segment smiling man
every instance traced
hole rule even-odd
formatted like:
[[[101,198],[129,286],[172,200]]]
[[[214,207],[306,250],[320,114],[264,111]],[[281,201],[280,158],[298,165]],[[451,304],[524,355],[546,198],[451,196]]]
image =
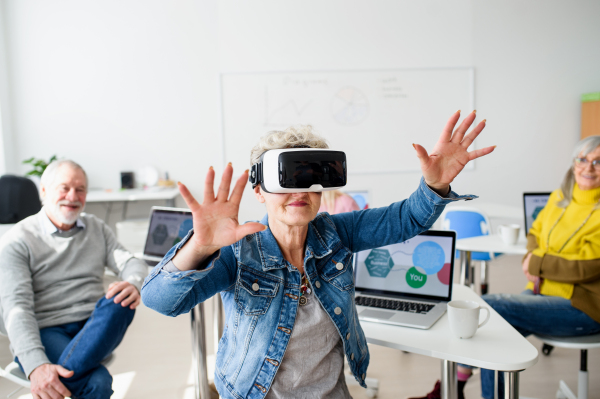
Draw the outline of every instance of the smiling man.
[[[15,358],[31,381],[31,390],[34,398],[109,398],[112,394],[112,377],[101,363],[120,343],[140,301],[140,288],[147,271],[147,264],[135,258],[119,243],[107,225],[95,216],[82,213],[85,205],[88,184],[86,172],[75,162],[68,160],[52,162],[41,177],[41,194],[44,206],[40,212],[20,222],[0,239],[0,331],[8,335]],[[105,294],[103,283],[105,267],[118,274],[122,281],[112,283]]]

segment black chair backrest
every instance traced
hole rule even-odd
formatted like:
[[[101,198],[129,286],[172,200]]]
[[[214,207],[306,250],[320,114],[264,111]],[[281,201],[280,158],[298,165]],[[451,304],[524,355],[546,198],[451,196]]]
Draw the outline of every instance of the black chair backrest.
[[[38,191],[34,182],[27,178],[19,176],[9,175],[0,176],[0,224],[16,223],[34,214],[38,213],[41,209],[41,204]]]

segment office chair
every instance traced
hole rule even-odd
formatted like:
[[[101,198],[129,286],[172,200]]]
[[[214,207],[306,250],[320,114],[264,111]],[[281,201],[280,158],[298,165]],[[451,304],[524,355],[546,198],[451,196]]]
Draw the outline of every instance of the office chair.
[[[476,208],[466,207],[453,207],[444,211],[441,217],[442,221],[442,228],[445,230],[454,230],[457,234],[457,239],[467,238],[491,234],[491,225],[487,216],[482,212]],[[488,267],[487,262],[501,255],[500,253],[477,252],[473,252],[471,258],[473,260],[481,261],[481,295],[486,294],[488,290]],[[474,279],[474,268],[470,270],[462,270],[466,279],[467,276],[473,285]],[[458,257],[459,251],[456,251],[455,257]]]
[[[580,367],[578,379],[578,387],[576,396],[573,392],[562,379],[559,383],[559,388],[556,394],[556,398],[561,399],[588,399],[589,378],[587,368],[587,349],[600,348],[600,334],[571,337],[556,337],[536,334],[534,336],[542,341],[546,345],[550,345],[554,347],[559,347],[580,350]]]
[[[35,183],[29,179],[24,177],[11,175],[5,175],[0,178],[0,224],[11,224],[16,223],[26,218],[39,212],[42,206],[40,200],[39,194]]]

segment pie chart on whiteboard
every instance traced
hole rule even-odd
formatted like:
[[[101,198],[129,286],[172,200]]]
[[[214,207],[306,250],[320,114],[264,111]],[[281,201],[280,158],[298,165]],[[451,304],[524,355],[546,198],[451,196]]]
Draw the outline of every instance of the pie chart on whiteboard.
[[[337,92],[333,98],[331,104],[331,110],[333,118],[339,123],[343,125],[353,125],[358,124],[365,120],[369,112],[369,104],[365,95],[357,89],[353,87],[344,87]]]

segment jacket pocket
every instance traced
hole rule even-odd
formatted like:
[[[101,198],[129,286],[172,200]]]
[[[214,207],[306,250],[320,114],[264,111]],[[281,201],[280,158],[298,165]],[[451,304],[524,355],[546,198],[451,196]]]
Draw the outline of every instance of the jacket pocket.
[[[277,293],[280,283],[279,279],[273,278],[247,270],[239,268],[238,276],[236,284],[235,295],[235,301],[238,307],[247,315],[261,315],[265,314],[272,300]]]
[[[353,285],[353,271],[352,264],[353,254],[345,248],[341,248],[330,257],[323,259],[318,271],[321,278],[339,289],[344,291],[352,289]]]

